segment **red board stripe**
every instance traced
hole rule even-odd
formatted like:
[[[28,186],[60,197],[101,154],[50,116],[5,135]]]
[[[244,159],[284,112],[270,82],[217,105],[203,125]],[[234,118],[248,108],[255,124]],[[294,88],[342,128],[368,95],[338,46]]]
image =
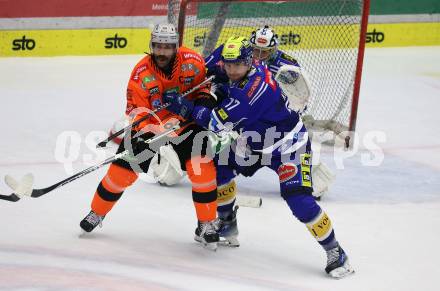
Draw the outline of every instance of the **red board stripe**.
[[[42,1],[30,0],[0,0],[0,18],[17,18],[40,17],[73,17],[80,16],[84,17],[105,16],[152,16],[167,15],[167,6],[168,0],[155,0],[151,1],[145,0],[59,0],[46,0]]]

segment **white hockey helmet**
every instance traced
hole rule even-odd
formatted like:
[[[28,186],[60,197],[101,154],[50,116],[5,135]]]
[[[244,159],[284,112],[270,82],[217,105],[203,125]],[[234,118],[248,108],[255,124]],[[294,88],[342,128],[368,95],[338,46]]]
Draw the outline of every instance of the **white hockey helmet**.
[[[266,59],[274,53],[277,49],[278,44],[279,44],[278,40],[278,36],[267,24],[265,26],[257,30],[252,32],[250,39],[250,41],[254,49],[254,56],[259,59]],[[263,58],[261,57],[263,52],[271,52],[263,54],[267,57]]]
[[[174,25],[170,24],[166,23],[168,24],[156,24],[153,29],[151,33],[150,47],[152,50],[152,43],[160,43],[175,44],[176,50],[179,46],[179,36],[177,31]]]
[[[164,145],[166,146],[161,146],[158,152],[153,158],[150,164],[154,178],[162,185],[171,186],[177,184],[185,175],[181,168],[180,162],[177,154],[171,145]]]

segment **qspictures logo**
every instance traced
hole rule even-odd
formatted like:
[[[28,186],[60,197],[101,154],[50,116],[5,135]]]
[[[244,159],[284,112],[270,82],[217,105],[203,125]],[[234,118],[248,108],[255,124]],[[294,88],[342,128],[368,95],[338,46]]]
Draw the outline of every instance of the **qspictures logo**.
[[[109,37],[105,39],[105,48],[108,49],[116,49],[120,48],[122,49],[126,47],[128,43],[127,38],[118,36],[117,32],[113,37]]]
[[[366,35],[366,43],[382,43],[385,39],[385,34],[382,32],[378,31],[374,28],[372,32],[367,32]]]
[[[23,35],[22,38],[12,40],[12,50],[16,51],[23,50],[29,50],[29,51],[34,49],[36,45],[36,41],[35,40],[30,38],[26,38],[26,35]]]

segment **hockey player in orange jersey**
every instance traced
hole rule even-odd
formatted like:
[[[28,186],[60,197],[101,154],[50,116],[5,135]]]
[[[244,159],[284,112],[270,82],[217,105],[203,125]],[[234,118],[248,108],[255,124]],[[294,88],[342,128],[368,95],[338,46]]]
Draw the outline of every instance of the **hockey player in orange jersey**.
[[[102,221],[122,195],[125,190],[136,181],[140,172],[147,172],[154,153],[165,147],[172,147],[177,154],[176,159],[182,170],[186,170],[192,185],[192,195],[198,220],[195,239],[212,249],[216,249],[219,238],[214,224],[216,218],[217,200],[216,170],[212,159],[206,156],[206,146],[198,150],[193,150],[193,141],[198,133],[203,133],[203,128],[190,121],[193,103],[178,96],[206,79],[204,59],[196,52],[178,45],[178,35],[173,24],[157,24],[152,31],[150,45],[151,53],[146,55],[133,69],[128,85],[126,114],[132,116],[133,120],[137,120],[149,113],[157,107],[174,100],[171,105],[161,110],[132,130],[130,134],[126,134],[124,141],[119,145],[118,154],[129,149],[131,158],[120,159],[111,164],[105,176],[99,184],[92,201],[90,213],[81,221],[80,226],[86,232],[91,232],[96,226],[101,225]],[[209,102],[209,87],[205,86],[190,94],[187,98],[200,103]],[[149,144],[145,143],[147,139],[151,138],[178,123],[182,124],[180,129],[172,134],[161,138]],[[195,143],[194,148],[201,147]]]

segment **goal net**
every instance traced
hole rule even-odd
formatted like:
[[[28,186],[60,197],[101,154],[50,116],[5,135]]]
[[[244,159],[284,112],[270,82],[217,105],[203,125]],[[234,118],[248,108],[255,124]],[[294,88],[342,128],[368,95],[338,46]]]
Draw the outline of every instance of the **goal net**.
[[[197,51],[205,56],[232,35],[250,36],[253,31],[265,25],[271,26],[279,36],[279,48],[295,58],[309,75],[311,86],[311,97],[303,118],[308,128],[316,130],[331,130],[342,137],[348,146],[350,135],[348,131],[353,132],[355,128],[366,29],[368,20],[369,0],[317,0],[263,1],[247,0],[227,1],[205,0],[169,0],[169,20],[178,26],[181,44]]]

